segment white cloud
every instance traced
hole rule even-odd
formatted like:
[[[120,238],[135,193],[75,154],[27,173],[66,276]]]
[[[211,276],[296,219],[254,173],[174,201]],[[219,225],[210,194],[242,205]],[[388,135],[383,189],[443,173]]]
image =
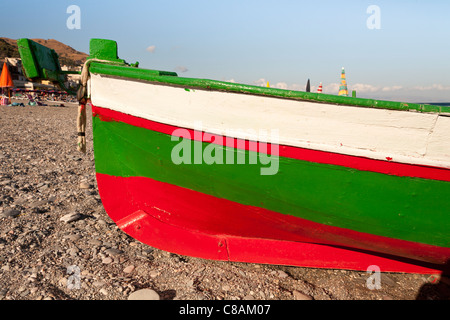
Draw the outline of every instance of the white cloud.
[[[399,85],[389,86],[376,86],[369,84],[357,83],[353,85],[348,85],[348,89],[349,93],[354,90],[358,93],[366,93],[387,92],[398,91],[406,88],[403,88],[405,87]],[[337,94],[339,91],[340,84],[338,83],[333,83],[325,86],[324,85],[323,92],[326,93],[333,94]]]
[[[290,90],[297,91],[306,91],[306,83],[304,84],[293,84],[288,86],[289,91]],[[316,88],[314,85],[311,85],[311,92],[315,92]]]
[[[147,47],[146,51],[151,52],[149,53],[154,53],[154,52],[156,48],[156,46],[154,45]]]
[[[269,83],[269,87],[271,88],[275,88],[289,90],[300,90],[297,85],[289,86],[286,82],[270,83],[270,80]],[[266,87],[268,82],[269,81],[263,78],[261,78],[253,82],[254,85]],[[295,86],[295,88],[292,87]]]
[[[288,87],[287,83],[283,82],[279,82],[273,85],[271,85],[271,87],[280,89],[284,89],[287,90],[288,88]]]
[[[405,87],[399,85],[389,86],[383,86],[385,87],[380,86],[376,86],[369,84],[364,84],[358,83],[353,85],[349,86],[349,90],[355,90],[358,94],[358,92],[363,93],[369,93],[380,92],[380,91],[385,92],[389,92],[401,90]]]
[[[323,85],[323,93],[326,94],[338,94],[340,85],[339,83],[330,83],[332,84]]]
[[[355,90],[357,92],[364,92],[362,93],[371,92],[376,92],[380,90],[380,87],[371,85],[369,84],[364,84],[359,83],[348,87],[349,91],[351,90]]]
[[[267,82],[268,81],[263,78],[261,78],[253,82],[254,85],[259,86],[266,86]]]
[[[403,86],[389,86],[391,87],[387,86],[389,87],[383,87],[381,90],[384,92],[388,92],[402,90],[403,88]]]
[[[417,86],[413,88],[414,90],[425,91],[431,90],[444,91],[450,91],[450,86],[444,86],[440,84],[434,84],[430,86]]]

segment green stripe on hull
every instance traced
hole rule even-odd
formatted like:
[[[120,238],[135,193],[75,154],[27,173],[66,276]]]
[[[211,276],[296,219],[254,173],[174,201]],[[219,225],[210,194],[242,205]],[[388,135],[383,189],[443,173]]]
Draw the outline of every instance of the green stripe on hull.
[[[450,182],[395,176],[363,171],[332,165],[321,164],[280,157],[278,174],[272,175],[260,175],[261,164],[215,164],[174,164],[171,158],[172,150],[181,142],[170,140],[172,136],[119,122],[102,121],[97,117],[93,117],[96,172],[116,176],[141,176],[176,185],[243,204],[260,207],[324,224],[382,236],[446,247],[450,246],[448,234],[449,226],[448,203],[447,197],[450,192]],[[192,140],[192,150],[199,146],[204,150],[211,144]],[[227,148],[229,152],[246,154],[247,159],[253,152]]]

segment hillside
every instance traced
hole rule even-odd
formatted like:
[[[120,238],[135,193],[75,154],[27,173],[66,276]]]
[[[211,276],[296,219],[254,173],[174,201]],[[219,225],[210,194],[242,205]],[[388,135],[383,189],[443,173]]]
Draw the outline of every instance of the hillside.
[[[78,51],[69,46],[62,43],[56,40],[52,39],[44,40],[46,39],[31,39],[40,44],[55,50],[59,56],[61,65],[78,66],[85,62],[87,54]],[[20,57],[18,51],[16,40],[11,39],[7,38],[0,38],[0,61],[7,57]]]
[[[0,38],[0,61],[2,61],[6,57],[16,58],[20,57],[19,54],[17,47],[17,44],[12,44],[13,40],[6,38]]]

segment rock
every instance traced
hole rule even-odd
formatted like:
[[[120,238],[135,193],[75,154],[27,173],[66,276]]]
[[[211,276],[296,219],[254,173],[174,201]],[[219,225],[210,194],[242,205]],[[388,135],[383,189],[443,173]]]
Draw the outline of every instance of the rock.
[[[387,285],[385,284],[392,286],[396,286],[397,284],[394,280],[387,275],[383,273],[381,275],[381,281],[382,285]]]
[[[4,210],[1,216],[4,217],[14,217],[18,216],[21,212],[18,210],[10,208],[8,208]]]
[[[73,212],[68,214],[67,214],[60,218],[60,221],[62,221],[66,223],[69,223],[77,220],[81,218],[81,215],[75,212]]]
[[[102,286],[106,285],[106,283],[102,281],[94,281],[92,284],[93,286],[98,287],[104,287]]]
[[[134,265],[130,265],[125,268],[123,270],[124,273],[130,273],[134,271],[135,267]]]
[[[30,292],[27,288],[26,290],[25,290],[19,294],[21,295],[19,296],[23,297],[27,296]]]
[[[35,201],[30,204],[30,207],[38,207],[46,205],[49,202],[45,200],[41,200],[39,201]]]
[[[1,185],[7,185],[11,183],[13,181],[11,180],[3,180],[5,181],[1,181],[0,184]]]
[[[67,283],[67,278],[63,277],[61,278],[60,278],[58,282],[60,286],[65,287],[66,287]]]
[[[101,225],[107,225],[107,222],[105,220],[101,219],[97,220],[97,223]]]
[[[22,198],[18,198],[20,199],[15,200],[14,204],[17,205],[25,205],[23,204],[27,203],[27,199]]]
[[[104,264],[108,264],[112,263],[113,259],[111,257],[107,257],[103,259],[102,258],[102,263]]]
[[[110,249],[106,249],[105,252],[107,254],[111,256],[117,256],[124,253],[122,252],[124,251],[118,250],[120,249],[111,248]]]
[[[86,182],[81,182],[79,186],[81,189],[89,189],[91,186]]]
[[[65,238],[70,240],[72,241],[76,241],[82,238],[82,236],[78,234],[73,234],[65,236]]]
[[[7,289],[1,289],[0,292],[0,300],[4,298],[5,297],[7,292],[8,292]]]
[[[292,293],[295,300],[312,300],[312,297],[309,296],[298,291],[294,290]]]
[[[74,247],[72,248],[71,248],[66,251],[69,255],[73,257],[76,256],[79,251],[79,249],[75,247]]]
[[[90,242],[89,243],[95,246],[101,246],[103,244],[102,241],[101,241],[97,239],[92,239],[88,241]]]
[[[155,291],[151,289],[140,289],[142,290],[138,290],[129,295],[128,300],[160,300],[159,294]]]

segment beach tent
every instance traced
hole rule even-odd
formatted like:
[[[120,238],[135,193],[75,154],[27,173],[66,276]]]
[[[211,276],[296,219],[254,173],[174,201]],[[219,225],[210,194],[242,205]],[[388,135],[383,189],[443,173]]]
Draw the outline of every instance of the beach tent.
[[[14,87],[14,84],[10,73],[6,61],[3,66],[2,72],[0,76],[0,86],[2,89],[1,105],[8,105],[9,103],[9,96],[8,99],[4,96],[4,88],[13,87]]]

